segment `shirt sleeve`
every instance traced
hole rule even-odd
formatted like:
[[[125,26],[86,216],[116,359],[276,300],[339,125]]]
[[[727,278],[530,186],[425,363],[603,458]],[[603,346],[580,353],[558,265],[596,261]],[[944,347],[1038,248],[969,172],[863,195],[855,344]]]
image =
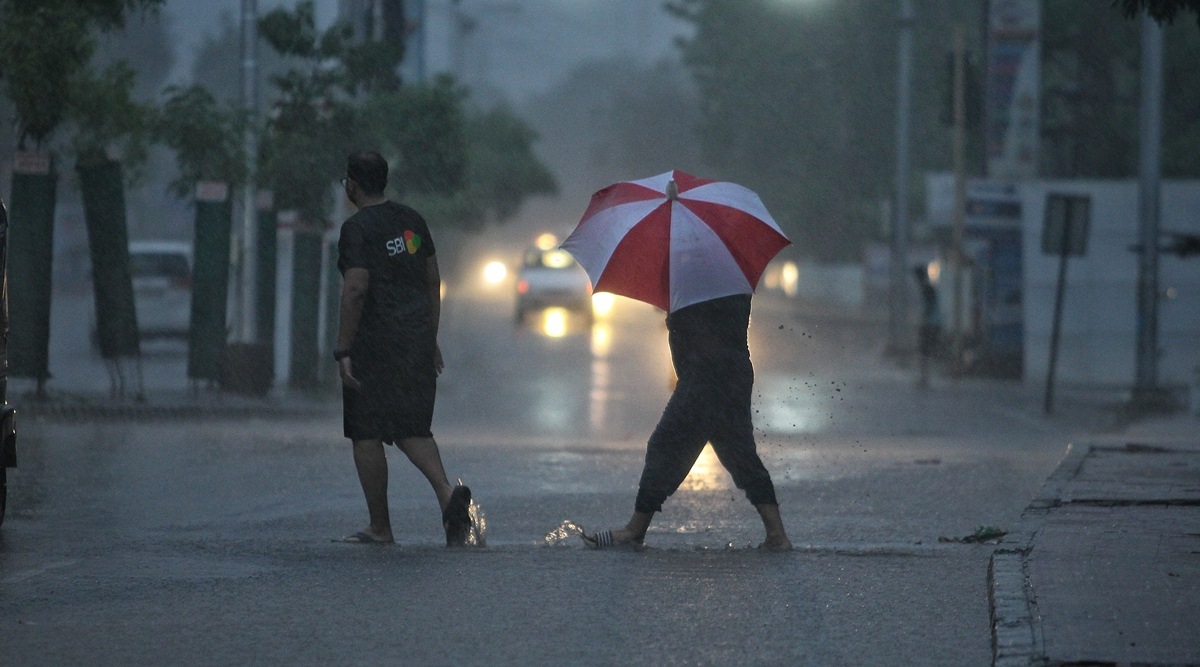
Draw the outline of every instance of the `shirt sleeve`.
[[[352,220],[348,220],[342,226],[338,243],[338,267],[340,272],[344,274],[349,268],[367,268],[367,261],[365,243],[362,226]]]
[[[422,246],[423,256],[427,258],[436,254],[436,248],[427,223],[423,217],[418,213],[416,214],[422,228],[425,241]]]

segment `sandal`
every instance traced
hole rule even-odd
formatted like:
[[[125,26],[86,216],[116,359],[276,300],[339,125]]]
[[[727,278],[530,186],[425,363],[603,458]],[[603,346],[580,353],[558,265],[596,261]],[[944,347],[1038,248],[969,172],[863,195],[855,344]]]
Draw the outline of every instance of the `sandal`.
[[[591,536],[581,532],[580,535],[586,546],[597,549],[614,547],[616,544],[611,530],[603,530],[596,533]]]

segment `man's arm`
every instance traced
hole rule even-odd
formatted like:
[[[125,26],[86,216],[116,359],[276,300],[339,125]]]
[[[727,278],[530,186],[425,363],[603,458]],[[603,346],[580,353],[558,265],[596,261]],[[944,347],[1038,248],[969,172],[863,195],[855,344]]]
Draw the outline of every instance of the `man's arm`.
[[[440,324],[441,296],[441,285],[440,272],[436,255],[430,255],[426,261],[426,267],[431,305],[431,321],[435,342],[435,356],[434,361],[436,373],[440,374],[444,368],[444,363],[439,346],[436,345],[436,339]]]
[[[347,351],[352,347],[361,318],[369,283],[369,272],[363,268],[350,268],[344,273],[339,309],[339,327],[335,350]],[[350,357],[339,358],[339,370],[343,383],[357,389],[359,382],[353,377]]]

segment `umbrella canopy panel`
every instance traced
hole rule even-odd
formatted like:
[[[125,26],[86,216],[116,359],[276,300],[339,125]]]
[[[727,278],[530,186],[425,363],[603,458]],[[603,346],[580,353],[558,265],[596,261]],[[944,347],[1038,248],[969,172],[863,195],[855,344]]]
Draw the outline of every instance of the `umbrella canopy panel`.
[[[576,230],[561,246],[573,254],[592,279],[596,291],[607,291],[641,300],[670,311],[717,297],[752,293],[767,263],[789,242],[755,193],[737,184],[700,179],[677,170],[646,179],[617,183],[596,193]]]

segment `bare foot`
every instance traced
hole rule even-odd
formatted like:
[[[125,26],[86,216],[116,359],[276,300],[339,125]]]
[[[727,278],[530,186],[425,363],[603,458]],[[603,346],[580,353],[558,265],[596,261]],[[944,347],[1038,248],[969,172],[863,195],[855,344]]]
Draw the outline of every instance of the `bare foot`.
[[[772,538],[768,537],[763,543],[759,545],[758,549],[763,551],[778,552],[785,552],[793,550],[793,546],[790,541],[786,537],[778,538]]]
[[[332,541],[355,544],[390,544],[394,543],[394,539],[390,531],[385,533],[377,533],[368,529]]]

